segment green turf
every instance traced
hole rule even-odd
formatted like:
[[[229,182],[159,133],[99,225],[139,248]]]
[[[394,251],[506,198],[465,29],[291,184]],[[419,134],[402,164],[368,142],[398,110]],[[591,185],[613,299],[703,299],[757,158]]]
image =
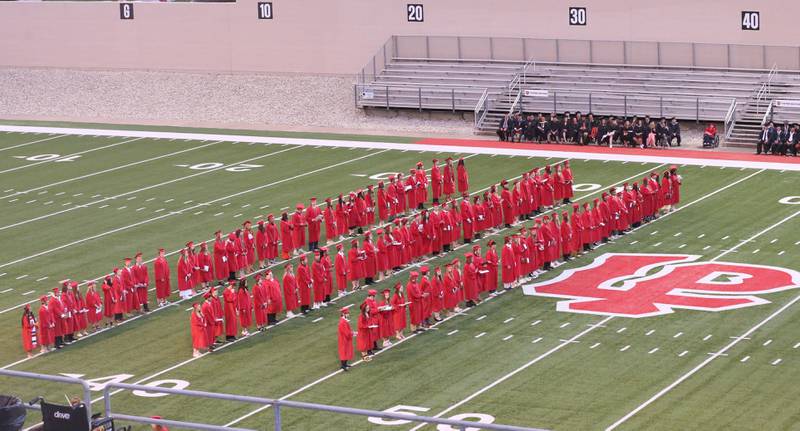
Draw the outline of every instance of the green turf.
[[[497,422],[551,429],[604,429],[685,373],[796,296],[796,289],[763,296],[770,304],[721,313],[681,310],[669,315],[639,319],[614,317],[603,327],[588,327],[605,317],[556,311],[557,299],[525,296],[518,289],[486,302],[378,355],[374,361],[333,376],[289,399],[382,410],[401,404],[428,408],[426,414],[435,415],[589,328],[586,334],[445,415],[477,413],[492,415]],[[0,296],[0,310],[47,291],[61,275],[79,279],[98,276],[134,250],[176,249],[189,239],[205,241],[216,228],[230,230],[243,220],[304,201],[312,194],[321,197],[360,187],[373,180],[355,176],[408,169],[417,160],[442,156],[433,153],[315,148],[305,147],[269,157],[269,165],[247,173],[213,172],[138,193],[135,200],[115,199],[103,210],[98,203],[4,231],[4,237],[31,238],[0,250],[0,264],[157,216],[156,208],[174,211],[339,163],[337,167],[213,203],[197,215],[187,211],[107,235],[4,268],[1,286],[15,291]],[[127,373],[126,383],[176,379],[191,382],[188,388],[280,398],[337,370],[335,306],[296,319],[191,362],[186,302],[154,313],[59,351],[19,364],[12,369],[48,373],[78,373],[89,379]],[[776,203],[798,180],[794,173],[682,166],[684,208],[541,277],[548,280],[566,269],[583,266],[605,252],[672,253],[701,254],[706,261],[738,245],[738,249],[720,260],[797,268],[797,217],[743,245],[743,241],[797,211],[798,207]],[[795,330],[800,311],[793,306],[649,407],[626,422],[620,429],[793,429],[800,419],[796,407],[800,335]],[[63,202],[82,204],[199,172],[173,166],[177,163],[234,162],[290,147],[221,143],[211,147],[52,187],[44,196],[54,204],[2,202],[10,210],[0,214],[0,227],[64,209]],[[113,397],[116,411],[222,424],[251,412],[256,406],[176,397],[148,398],[122,393]],[[138,160],[133,156],[103,149],[89,166],[46,163],[37,175],[35,167],[23,169],[3,183],[18,190],[35,187]],[[477,156],[468,160],[474,190],[548,161],[523,157]],[[577,182],[610,186],[632,177],[639,178],[657,165],[575,160],[573,166]],[[410,429],[413,425],[389,427],[372,424],[364,418],[287,410],[281,412],[287,429]],[[12,387],[25,399],[41,394],[58,399],[75,388],[0,379],[0,387]],[[152,157],[200,143],[143,139],[134,145]],[[3,335],[0,366],[22,358],[17,330]],[[270,430],[270,409],[240,422],[237,426]],[[19,312],[0,314],[2,325],[17,327]],[[464,248],[429,263],[436,266],[466,252]],[[344,305],[361,302],[363,291],[337,301]],[[379,285],[378,289],[407,279],[406,271]],[[85,145],[102,145],[107,138],[86,138]],[[595,198],[600,191],[577,194],[577,198]],[[746,180],[718,193],[714,191],[750,176]],[[26,142],[13,133],[14,143]]]

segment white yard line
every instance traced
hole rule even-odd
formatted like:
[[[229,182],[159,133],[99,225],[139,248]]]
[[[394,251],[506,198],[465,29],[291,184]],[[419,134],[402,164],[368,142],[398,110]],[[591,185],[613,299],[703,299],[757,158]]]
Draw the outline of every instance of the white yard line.
[[[3,170],[0,171],[0,174],[17,171],[23,169],[27,168],[41,165],[47,163],[53,163],[58,161],[62,159],[85,154],[92,152],[115,147],[121,145],[140,140],[143,138],[137,137],[112,144],[94,148],[70,154],[64,155],[56,159],[48,160],[41,161]]]
[[[615,429],[646,408],[702,369],[719,356],[726,353],[737,344],[751,335],[757,330],[800,300],[800,295],[798,295],[774,312],[756,324],[740,336],[735,338],[728,344],[722,348],[715,354],[711,355],[699,364],[629,412],[605,429],[608,431]],[[745,244],[781,225],[799,215],[800,211],[797,211],[774,224],[755,234],[749,238],[742,241],[733,248],[723,252],[710,260],[716,261]]]
[[[67,135],[91,135],[121,137],[134,137],[145,138],[228,141],[251,143],[287,144],[313,147],[317,146],[333,148],[340,147],[353,148],[392,149],[406,152],[412,150],[445,153],[469,153],[561,158],[576,157],[577,153],[570,151],[568,146],[563,150],[537,150],[535,145],[524,149],[499,148],[492,146],[480,147],[449,145],[442,145],[315,139],[216,134],[208,134],[181,132],[165,132],[125,130],[93,129],[0,125],[0,131],[39,133],[55,133]],[[765,161],[722,160],[697,157],[683,157],[671,156],[669,151],[633,155],[612,153],[580,153],[579,157],[585,160],[591,160],[651,163],[708,166],[800,171],[800,164]]]
[[[200,176],[245,163],[279,154],[296,149],[301,147],[291,147],[291,148],[280,150],[237,162],[206,170],[144,187],[93,201],[83,204],[78,205],[62,210],[25,220],[5,226],[0,226],[0,231],[12,228],[48,218],[78,209],[89,207],[89,206],[123,197],[140,192],[149,190]]]
[[[513,335],[509,335],[505,337],[504,336],[503,341],[507,341],[511,339],[512,337],[513,339]]]
[[[0,147],[0,152],[9,150],[38,143],[60,138],[68,136],[69,135],[64,134],[60,134],[60,135],[50,137],[36,140],[29,142],[14,145],[9,147],[1,148]]]
[[[654,348],[649,351],[648,350],[648,354],[652,354],[658,351],[660,349],[657,347],[655,348]]]

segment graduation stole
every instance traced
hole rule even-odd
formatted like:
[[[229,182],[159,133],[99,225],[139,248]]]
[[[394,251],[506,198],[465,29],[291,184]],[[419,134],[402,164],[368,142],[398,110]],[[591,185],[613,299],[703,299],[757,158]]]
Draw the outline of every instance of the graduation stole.
[[[35,346],[36,345],[38,345],[38,338],[37,336],[38,332],[38,328],[36,325],[36,321],[34,316],[30,315],[29,317],[28,315],[31,338],[31,344]]]

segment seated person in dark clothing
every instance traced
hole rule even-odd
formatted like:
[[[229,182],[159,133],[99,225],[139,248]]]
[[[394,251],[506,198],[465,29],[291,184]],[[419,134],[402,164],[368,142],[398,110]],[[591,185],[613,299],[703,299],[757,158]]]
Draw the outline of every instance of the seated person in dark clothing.
[[[546,119],[543,114],[539,114],[536,126],[536,140],[540,143],[547,140],[547,131],[548,127]]]
[[[777,133],[772,122],[762,127],[762,129],[757,146],[757,154],[762,154],[760,153],[768,154],[771,150],[773,143],[778,139]]]
[[[667,142],[670,147],[673,146],[672,143],[673,140],[676,140],[676,145],[681,147],[681,138],[680,125],[675,117],[672,117],[669,126],[669,133],[667,136]]]
[[[778,139],[773,143],[772,148],[772,154],[778,155],[785,154],[787,147],[788,136],[789,132],[786,124],[778,127],[777,133]]]
[[[549,119],[547,131],[547,137],[546,141],[552,143],[557,143],[559,137],[561,128],[560,123],[556,114],[552,114]]]
[[[617,129],[614,124],[610,123],[605,117],[601,119],[601,122],[598,128],[598,145],[602,145],[606,144],[610,147],[612,147],[615,140],[615,136]]]
[[[596,142],[597,137],[598,133],[598,125],[592,113],[589,113],[587,117],[584,121],[585,126],[588,131],[587,139],[585,144]]]
[[[559,135],[559,142],[566,143],[568,138],[569,130],[570,120],[569,116],[565,115],[565,117],[561,120],[560,124]]]
[[[797,124],[793,124],[790,130],[790,135],[788,141],[789,147],[790,152],[791,150],[792,155],[796,157],[800,148],[800,129]]]
[[[500,141],[506,141],[508,137],[509,126],[510,121],[510,117],[507,113],[501,120],[499,124],[496,132]]]
[[[633,145],[644,149],[644,134],[645,130],[642,124],[642,120],[637,119],[633,124]]]
[[[618,132],[619,136],[620,144],[624,146],[634,146],[633,136],[633,132],[634,133],[632,124],[629,120],[625,120],[623,124],[620,127]]]
[[[666,146],[669,133],[669,128],[667,124],[666,119],[662,117],[656,126],[656,146]]]
[[[526,121],[526,126],[524,130],[524,139],[529,142],[533,142],[536,136],[536,122],[532,114],[527,116]]]
[[[524,129],[527,127],[527,122],[523,118],[521,114],[517,113],[514,117],[514,122],[513,133],[511,139],[512,143],[514,141],[520,142],[521,140]]]

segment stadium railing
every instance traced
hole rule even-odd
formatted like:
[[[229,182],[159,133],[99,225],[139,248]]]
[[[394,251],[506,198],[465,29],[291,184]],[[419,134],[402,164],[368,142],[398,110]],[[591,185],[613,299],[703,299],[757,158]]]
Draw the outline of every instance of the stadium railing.
[[[47,381],[57,383],[73,384],[82,386],[83,390],[83,401],[86,407],[87,419],[91,422],[92,415],[91,400],[91,395],[89,383],[81,379],[63,376],[8,370],[4,370],[0,369],[0,376]],[[23,405],[26,409],[41,411],[40,405],[25,402]]]
[[[273,410],[273,426],[275,431],[283,431],[282,414],[283,409],[298,409],[375,418],[401,420],[423,424],[448,425],[459,430],[478,429],[501,431],[545,431],[541,429],[507,425],[430,417],[404,413],[395,413],[312,403],[239,395],[157,387],[145,385],[118,383],[113,382],[105,385],[103,390],[104,414],[105,418],[128,422],[212,431],[253,431],[249,429],[192,422],[131,415],[112,411],[111,396],[124,390],[192,397],[270,406]],[[92,416],[91,409],[92,400],[89,383],[81,379],[52,375],[6,370],[0,370],[0,376],[28,379],[33,379],[61,383],[77,384],[83,386],[83,399],[90,421]],[[27,409],[40,410],[39,406],[23,403]]]

